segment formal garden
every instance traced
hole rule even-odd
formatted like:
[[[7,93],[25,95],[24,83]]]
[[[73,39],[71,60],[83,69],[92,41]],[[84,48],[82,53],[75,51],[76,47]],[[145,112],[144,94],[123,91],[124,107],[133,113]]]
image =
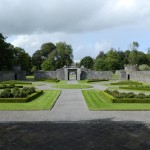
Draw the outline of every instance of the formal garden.
[[[105,80],[81,80],[76,83],[78,84],[67,84],[67,81],[63,80],[57,81],[52,80],[36,81],[32,80],[22,81],[16,81],[11,81],[0,82],[0,110],[49,110],[53,107],[60,95],[63,89],[72,89],[72,90],[76,89],[81,90],[85,100],[90,111],[91,110],[146,110],[150,110],[150,92],[149,94],[150,86],[148,84],[135,81],[127,81],[109,80],[111,81]],[[34,87],[43,85],[48,84],[50,88],[49,90],[39,90]],[[107,90],[94,89],[95,85],[102,86]]]
[[[33,86],[31,82],[17,81],[6,81],[0,83],[0,110],[44,110],[51,109],[55,103],[57,99],[61,93],[61,91],[57,90],[38,90]]]

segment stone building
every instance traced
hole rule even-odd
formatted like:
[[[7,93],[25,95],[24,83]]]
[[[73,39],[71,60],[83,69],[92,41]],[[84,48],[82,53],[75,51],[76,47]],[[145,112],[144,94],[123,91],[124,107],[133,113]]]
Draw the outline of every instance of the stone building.
[[[144,82],[148,82],[146,83],[150,82],[150,71],[139,71],[138,66],[139,65],[126,65],[124,68],[124,70],[121,70],[120,73],[120,80],[130,80]]]
[[[21,71],[21,68],[19,66],[15,66],[17,67],[14,67],[13,71],[0,71],[0,83],[1,81],[16,80],[26,80],[26,71]]]

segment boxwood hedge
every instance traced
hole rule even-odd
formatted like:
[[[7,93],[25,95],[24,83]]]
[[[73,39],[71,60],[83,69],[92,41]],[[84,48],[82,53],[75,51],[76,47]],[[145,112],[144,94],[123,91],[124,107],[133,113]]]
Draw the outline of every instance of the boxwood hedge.
[[[136,94],[132,92],[126,93],[121,92],[121,93],[115,90],[116,91],[106,90],[104,91],[114,97],[112,100],[113,103],[150,103],[150,95],[146,95],[143,93]]]
[[[142,85],[143,83],[135,81],[129,81],[131,80],[127,81],[121,81],[113,83],[110,84],[112,85]]]
[[[35,99],[41,95],[42,93],[43,95],[43,90],[39,90],[41,91],[35,91],[37,92],[30,94],[32,95],[27,96],[27,98],[0,98],[0,103],[24,103],[29,102]]]

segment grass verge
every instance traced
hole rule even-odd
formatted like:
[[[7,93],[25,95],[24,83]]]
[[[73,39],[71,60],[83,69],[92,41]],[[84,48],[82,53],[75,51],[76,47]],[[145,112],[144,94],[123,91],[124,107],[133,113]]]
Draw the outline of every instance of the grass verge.
[[[53,106],[61,93],[61,91],[57,90],[51,90],[47,91],[44,91],[44,94],[43,94],[34,100],[30,102],[26,103],[0,103],[0,110],[50,110]]]
[[[57,85],[51,86],[55,88],[68,89],[82,89],[87,88],[91,88],[94,86],[82,84],[59,84]]]
[[[89,110],[150,110],[150,104],[148,103],[141,104],[141,103],[112,103],[113,97],[103,91],[95,90],[82,90],[82,93],[88,106]]]

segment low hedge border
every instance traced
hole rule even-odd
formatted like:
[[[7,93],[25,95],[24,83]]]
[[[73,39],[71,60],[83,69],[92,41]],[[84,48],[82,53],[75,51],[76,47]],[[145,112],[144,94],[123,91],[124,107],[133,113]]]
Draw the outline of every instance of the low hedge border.
[[[131,81],[125,82],[126,81],[121,81],[119,82],[111,83],[111,85],[143,85],[143,83]]]
[[[129,89],[134,90],[140,90],[143,91],[141,90],[146,91],[150,91],[150,87],[123,87],[121,86],[118,88],[123,89],[127,89],[131,90]]]
[[[39,90],[41,91],[35,91],[37,92],[30,94],[32,95],[27,96],[27,98],[0,98],[0,103],[25,103],[30,102],[36,98],[43,94],[43,90]]]
[[[13,88],[17,87],[18,88],[23,88],[23,86],[3,86],[5,87],[0,87],[0,89]]]
[[[6,81],[0,82],[0,84],[33,84],[30,82],[26,82],[15,80],[9,80],[11,81]]]
[[[108,81],[110,80],[102,79],[90,79],[86,81],[88,82],[86,83],[93,82],[99,82],[104,81]]]
[[[112,99],[112,102],[115,103],[150,103],[150,98],[146,98],[142,99],[138,98],[127,98],[125,99]]]

